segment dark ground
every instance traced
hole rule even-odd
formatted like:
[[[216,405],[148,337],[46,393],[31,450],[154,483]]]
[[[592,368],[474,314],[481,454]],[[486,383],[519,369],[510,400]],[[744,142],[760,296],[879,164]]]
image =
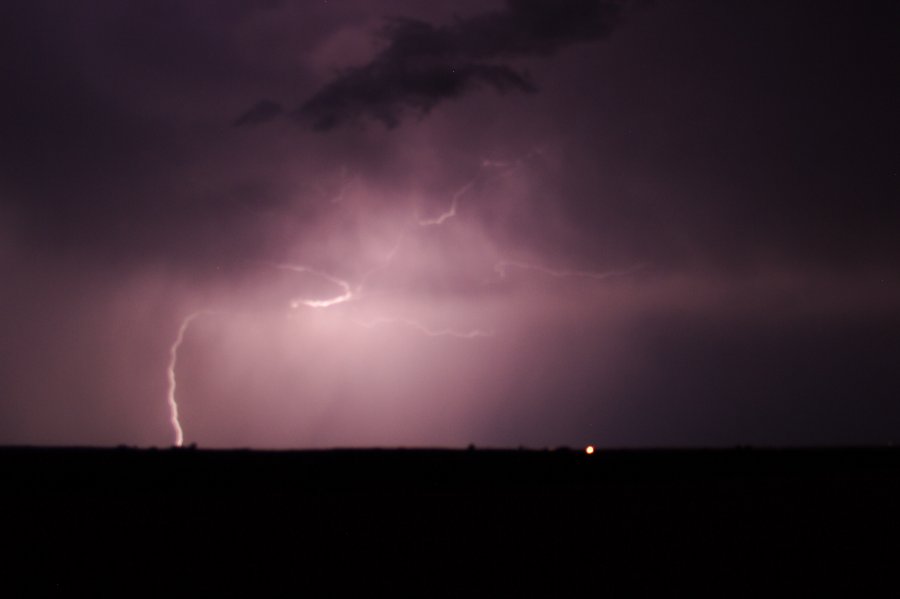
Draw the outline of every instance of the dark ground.
[[[113,592],[120,596],[173,594],[335,596],[354,591],[385,596],[622,596],[645,590],[702,592],[725,596],[828,590],[853,597],[887,582],[881,596],[895,595],[900,543],[900,451],[890,449],[658,451],[601,451],[590,457],[579,451],[356,451],[288,452],[164,450],[20,449],[0,449],[2,528],[6,596]]]

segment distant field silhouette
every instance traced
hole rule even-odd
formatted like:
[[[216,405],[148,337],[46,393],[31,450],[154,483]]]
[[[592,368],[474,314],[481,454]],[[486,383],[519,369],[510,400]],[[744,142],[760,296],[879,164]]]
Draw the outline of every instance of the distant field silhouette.
[[[425,596],[499,596],[524,593],[559,597],[633,594],[640,590],[707,589],[729,596],[770,589],[824,587],[849,593],[889,577],[895,566],[900,490],[900,452],[894,449],[623,451],[598,450],[592,456],[576,450],[348,450],[292,452],[175,450],[0,449],[4,488],[2,506],[5,545],[12,555],[6,579],[9,590],[40,593],[107,592],[159,595],[186,591],[244,595],[279,594],[322,596],[313,589],[327,589],[336,596],[352,591]]]

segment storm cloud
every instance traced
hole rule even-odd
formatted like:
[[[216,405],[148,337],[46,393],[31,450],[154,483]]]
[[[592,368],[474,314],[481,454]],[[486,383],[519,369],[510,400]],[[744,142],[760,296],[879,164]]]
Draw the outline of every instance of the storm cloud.
[[[441,102],[483,87],[491,88],[500,93],[515,91],[529,93],[537,90],[528,73],[508,64],[488,62],[538,55],[548,56],[571,44],[601,39],[610,33],[618,20],[621,3],[598,0],[508,0],[505,9],[458,19],[450,25],[436,26],[421,20],[405,18],[389,20],[380,33],[386,42],[384,49],[368,64],[347,70],[316,93],[294,112],[295,116],[318,130],[328,130],[350,121],[365,118],[380,121],[389,128],[396,127],[405,113],[426,114]]]

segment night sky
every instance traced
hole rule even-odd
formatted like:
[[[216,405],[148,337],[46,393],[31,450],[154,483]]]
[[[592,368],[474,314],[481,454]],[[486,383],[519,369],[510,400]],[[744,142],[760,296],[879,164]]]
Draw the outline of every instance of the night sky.
[[[900,438],[900,2],[789,1],[420,0],[6,0],[0,9],[0,275],[0,444],[169,446],[178,438],[206,447],[584,446],[617,447],[887,444]]]

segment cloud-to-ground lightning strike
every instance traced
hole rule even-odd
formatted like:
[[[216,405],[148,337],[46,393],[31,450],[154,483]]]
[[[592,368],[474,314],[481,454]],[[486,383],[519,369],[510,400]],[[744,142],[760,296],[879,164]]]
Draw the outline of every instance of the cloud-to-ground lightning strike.
[[[178,405],[176,399],[176,390],[177,384],[176,375],[176,371],[178,356],[178,351],[184,340],[187,331],[190,325],[196,318],[210,312],[201,310],[192,313],[183,319],[179,328],[175,339],[170,348],[170,358],[167,369],[168,387],[168,404],[170,411],[170,423],[173,429],[175,438],[174,442],[175,446],[180,447],[183,445],[184,437],[182,427],[180,423]]]

